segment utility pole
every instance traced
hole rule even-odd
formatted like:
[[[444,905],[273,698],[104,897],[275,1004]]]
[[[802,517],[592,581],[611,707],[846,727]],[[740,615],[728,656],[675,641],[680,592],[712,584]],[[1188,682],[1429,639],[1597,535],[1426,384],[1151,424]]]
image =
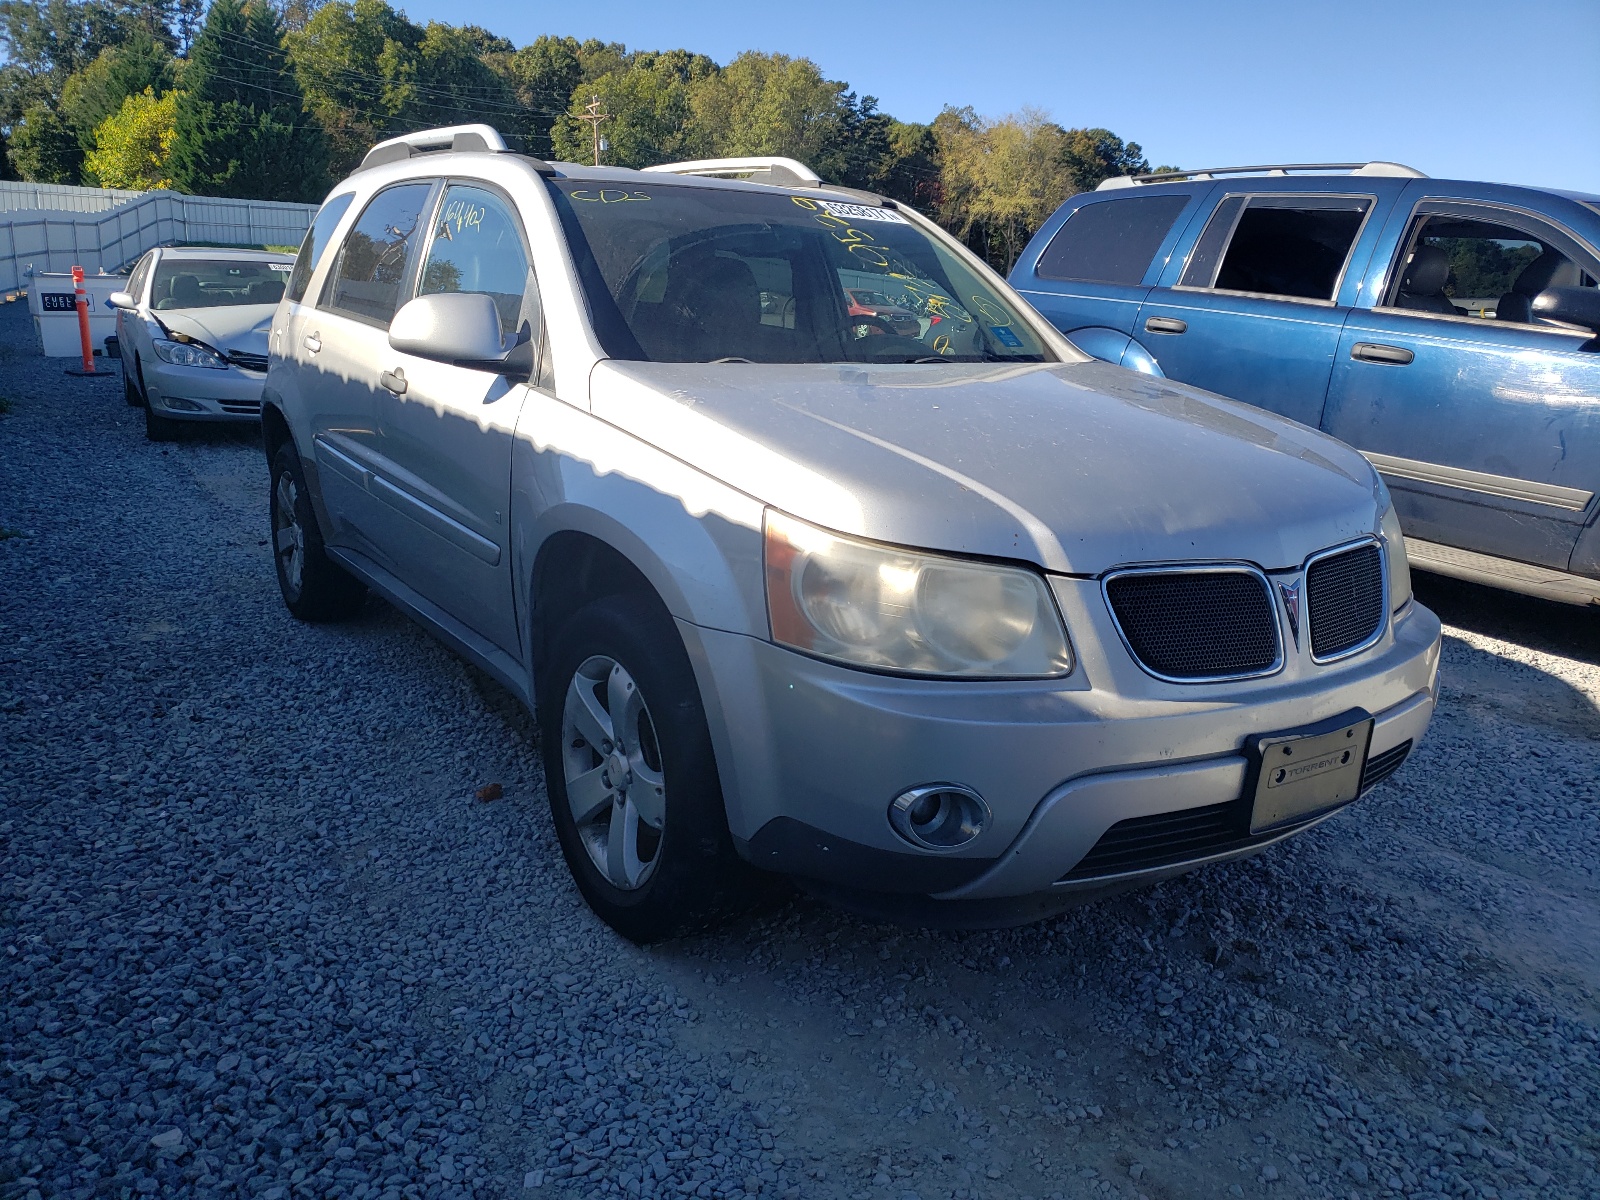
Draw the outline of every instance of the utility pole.
[[[595,95],[585,107],[586,112],[576,118],[590,123],[592,132],[594,165],[600,166],[601,142],[598,125],[609,118],[609,114],[602,112],[603,102],[599,96]]]

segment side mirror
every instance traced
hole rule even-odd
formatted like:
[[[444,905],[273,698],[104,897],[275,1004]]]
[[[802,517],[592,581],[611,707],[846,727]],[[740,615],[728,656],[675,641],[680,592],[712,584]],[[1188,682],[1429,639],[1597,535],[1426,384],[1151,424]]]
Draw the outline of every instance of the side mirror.
[[[1532,300],[1533,315],[1580,326],[1600,335],[1600,288],[1552,287],[1541,292]]]
[[[416,298],[402,307],[391,322],[388,340],[393,349],[422,358],[470,368],[506,373],[510,356],[502,340],[498,310],[490,297],[480,293],[439,293]]]
[[[115,308],[125,310],[134,310],[137,306],[136,301],[130,293],[124,291],[120,291],[111,294],[108,298],[109,303]]]

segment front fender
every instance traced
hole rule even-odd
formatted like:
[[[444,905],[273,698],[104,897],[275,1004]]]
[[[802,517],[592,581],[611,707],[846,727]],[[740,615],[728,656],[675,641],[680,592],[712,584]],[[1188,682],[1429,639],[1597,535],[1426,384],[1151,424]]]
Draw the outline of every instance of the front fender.
[[[533,566],[545,541],[564,530],[596,537],[626,558],[645,576],[675,618],[703,627],[766,637],[766,618],[762,555],[763,505],[610,424],[542,392],[532,391],[520,412],[512,469],[511,515],[517,596],[530,596]]]

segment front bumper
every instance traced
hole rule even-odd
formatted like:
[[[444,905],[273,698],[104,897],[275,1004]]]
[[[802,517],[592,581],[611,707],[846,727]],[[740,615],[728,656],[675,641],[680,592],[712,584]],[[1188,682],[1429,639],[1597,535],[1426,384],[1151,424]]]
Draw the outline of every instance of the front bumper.
[[[978,901],[1098,889],[1171,875],[1206,861],[1254,852],[1285,835],[1217,848],[1128,877],[1073,876],[1073,869],[1120,821],[1240,801],[1247,768],[1243,750],[1247,737],[1304,726],[1361,707],[1377,717],[1368,761],[1421,739],[1433,710],[1441,630],[1435,615],[1414,603],[1392,621],[1375,647],[1340,663],[1317,667],[1303,651],[1271,678],[1211,685],[1167,684],[1140,673],[1119,644],[1092,580],[1056,587],[1079,656],[1076,670],[1064,680],[1011,682],[925,680],[875,675],[816,660],[750,637],[680,625],[700,675],[735,843],[758,866],[850,889]],[[958,851],[942,854],[917,849],[895,835],[886,818],[890,800],[908,787],[935,782],[964,784],[986,798],[993,817],[982,833]]]
[[[231,366],[224,370],[167,364],[150,355],[139,362],[145,392],[153,411],[170,419],[207,422],[259,420],[265,373],[250,372]]]

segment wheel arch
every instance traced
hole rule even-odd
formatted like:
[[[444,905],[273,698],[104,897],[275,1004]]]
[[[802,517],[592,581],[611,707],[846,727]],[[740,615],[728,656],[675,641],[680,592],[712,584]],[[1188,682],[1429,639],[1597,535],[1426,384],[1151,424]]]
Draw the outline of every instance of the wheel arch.
[[[294,440],[287,419],[279,407],[271,401],[264,401],[261,412],[261,424],[263,448],[268,464],[272,462],[281,446]]]

